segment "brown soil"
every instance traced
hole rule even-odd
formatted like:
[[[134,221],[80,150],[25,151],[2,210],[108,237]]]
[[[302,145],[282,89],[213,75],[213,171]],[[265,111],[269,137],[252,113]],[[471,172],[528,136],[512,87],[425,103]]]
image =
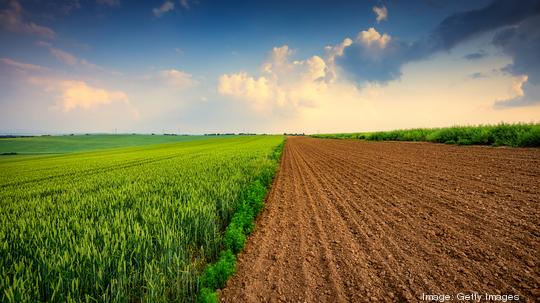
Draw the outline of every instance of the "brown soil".
[[[390,302],[421,301],[422,294],[450,294],[455,302],[459,293],[499,294],[519,295],[520,302],[540,300],[540,149],[473,147],[452,146],[426,143],[370,142],[304,138],[288,138],[279,172],[262,213],[243,253],[239,256],[237,273],[219,293],[222,302],[348,302],[383,301]]]

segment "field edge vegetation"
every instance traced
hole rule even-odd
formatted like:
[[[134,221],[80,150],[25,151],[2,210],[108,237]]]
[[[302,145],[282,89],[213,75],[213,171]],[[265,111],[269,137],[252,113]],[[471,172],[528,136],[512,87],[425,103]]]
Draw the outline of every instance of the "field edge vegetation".
[[[484,145],[499,146],[522,147],[540,147],[540,123],[518,123],[514,124],[504,123],[493,125],[459,126],[436,128],[424,128],[404,129],[389,131],[350,133],[318,134],[311,135],[311,137],[318,138],[347,139],[352,139],[376,141],[421,141],[439,143],[465,145]]]
[[[264,202],[274,179],[283,151],[286,139],[284,139],[274,150],[269,159],[273,164],[263,171],[251,184],[241,197],[236,210],[229,224],[224,231],[223,246],[219,257],[216,262],[207,264],[200,280],[199,291],[197,302],[212,303],[220,301],[216,290],[224,287],[227,281],[236,271],[236,257],[243,249],[246,243],[247,237],[254,229],[254,222],[258,215],[264,207]]]

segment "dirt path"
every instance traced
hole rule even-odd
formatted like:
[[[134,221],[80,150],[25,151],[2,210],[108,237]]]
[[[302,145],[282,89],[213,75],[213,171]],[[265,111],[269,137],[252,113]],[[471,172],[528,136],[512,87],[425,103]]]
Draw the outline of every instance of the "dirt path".
[[[263,212],[244,252],[239,257],[237,273],[219,294],[223,302],[314,302],[421,301],[422,294],[450,294],[455,302],[459,293],[519,295],[520,302],[540,300],[540,149],[523,149],[451,146],[425,143],[385,143],[303,138],[288,138],[279,172]]]

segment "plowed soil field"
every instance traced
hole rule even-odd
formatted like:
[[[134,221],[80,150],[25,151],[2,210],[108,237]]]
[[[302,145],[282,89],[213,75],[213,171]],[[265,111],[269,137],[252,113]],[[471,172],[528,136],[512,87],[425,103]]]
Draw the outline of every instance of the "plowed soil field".
[[[425,143],[372,142],[294,137],[288,138],[279,171],[262,213],[243,253],[239,256],[237,273],[220,292],[220,300],[227,302],[341,302],[421,302],[428,295],[449,295],[454,302],[460,302],[460,294],[469,295],[477,292],[483,302],[488,294],[501,299],[506,295],[519,296],[519,302],[539,302],[540,295],[540,149],[477,147],[454,146]]]

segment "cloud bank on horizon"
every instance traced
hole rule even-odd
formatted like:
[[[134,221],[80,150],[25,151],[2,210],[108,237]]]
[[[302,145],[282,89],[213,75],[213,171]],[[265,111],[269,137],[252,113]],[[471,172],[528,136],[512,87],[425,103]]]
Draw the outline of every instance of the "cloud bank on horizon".
[[[299,4],[276,3],[250,7],[243,3],[231,2],[227,8],[216,2],[170,0],[151,6],[114,0],[97,0],[93,5],[76,1],[54,1],[47,7],[39,7],[39,3],[10,0],[0,5],[0,76],[1,82],[0,106],[4,108],[0,131],[68,131],[74,128],[83,131],[104,131],[91,126],[97,123],[106,129],[121,123],[127,131],[152,131],[163,128],[192,132],[253,130],[263,132],[305,129],[309,131],[353,131],[465,123],[492,123],[500,121],[530,121],[540,117],[540,0],[497,0],[474,3],[444,2],[443,8],[434,8],[421,1],[404,7],[402,3],[360,3],[363,25],[358,25],[355,16],[345,17],[352,8],[315,1],[312,12]],[[302,10],[305,26],[267,26],[280,19],[277,13],[295,15]],[[311,30],[319,15],[344,15],[345,21]],[[435,12],[407,28],[406,22],[412,10],[421,8]],[[39,120],[22,122],[17,119],[35,110]],[[311,40],[299,37],[330,29],[331,33]],[[105,20],[94,32],[84,27],[85,22],[95,22]],[[136,37],[128,36],[133,29],[138,30]],[[259,11],[266,14],[257,18]]]

